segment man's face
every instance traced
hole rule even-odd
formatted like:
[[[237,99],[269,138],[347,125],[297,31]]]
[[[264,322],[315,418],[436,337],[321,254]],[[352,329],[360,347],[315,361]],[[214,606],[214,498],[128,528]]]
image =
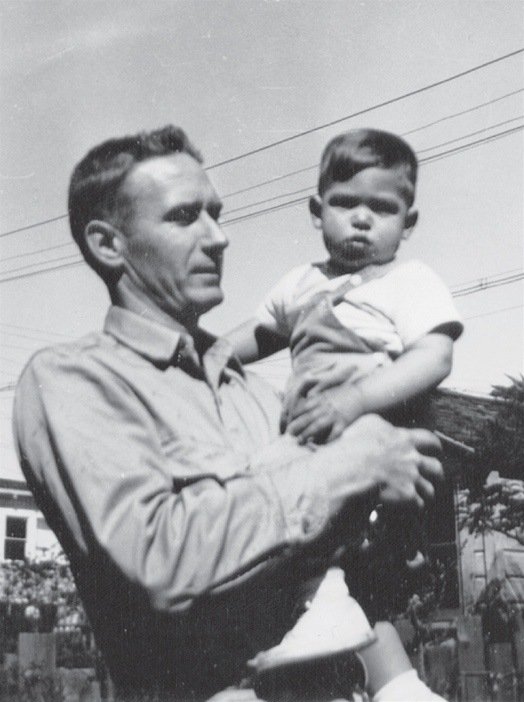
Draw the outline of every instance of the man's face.
[[[371,167],[363,170],[347,181],[332,183],[321,197],[317,199],[317,211],[313,218],[315,226],[322,229],[325,246],[329,252],[332,266],[340,274],[355,272],[371,264],[382,264],[392,260],[402,239],[407,237],[411,228],[416,220],[416,212],[409,212],[404,196],[405,176],[402,169],[387,169]]]
[[[129,174],[122,187],[122,194],[130,206],[121,228],[126,284],[139,298],[187,326],[194,324],[201,315],[223,301],[221,282],[223,252],[229,241],[217,223],[222,204],[208,177],[199,163],[188,154],[179,153],[171,155],[153,158],[138,164]]]

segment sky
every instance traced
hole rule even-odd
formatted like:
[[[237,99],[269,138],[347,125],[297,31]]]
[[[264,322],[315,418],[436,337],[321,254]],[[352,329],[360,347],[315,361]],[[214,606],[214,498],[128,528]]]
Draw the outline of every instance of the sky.
[[[38,348],[79,336],[101,326],[109,303],[103,285],[81,261],[67,228],[66,203],[69,174],[88,149],[105,139],[173,123],[182,126],[204,155],[209,174],[224,201],[223,228],[230,238],[223,281],[225,303],[204,317],[201,324],[214,333],[225,332],[251,315],[267,290],[293,265],[324,258],[320,237],[309,220],[307,197],[314,192],[319,158],[326,141],[343,130],[368,126],[403,134],[418,154],[421,164],[416,204],[421,215],[414,233],[400,253],[400,259],[418,258],[431,265],[451,288],[467,328],[455,348],[454,368],[446,386],[480,393],[523,373],[524,340],[523,329],[523,83],[524,9],[522,0],[154,0],[0,0],[0,477],[20,477],[11,439],[11,409],[14,384],[25,363]],[[258,367],[269,381],[281,385],[289,367],[287,358],[279,355]]]

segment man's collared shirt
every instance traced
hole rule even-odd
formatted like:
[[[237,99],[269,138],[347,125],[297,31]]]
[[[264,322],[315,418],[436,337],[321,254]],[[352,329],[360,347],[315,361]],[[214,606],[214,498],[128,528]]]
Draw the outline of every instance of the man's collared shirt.
[[[179,660],[180,651],[165,651],[195,630],[190,614],[196,602],[216,599],[271,561],[273,554],[311,540],[327,526],[327,497],[322,477],[307,468],[308,448],[300,447],[289,437],[278,437],[280,402],[273,390],[254,374],[244,372],[227,343],[202,332],[193,339],[181,326],[179,330],[163,326],[120,308],[110,308],[103,333],[38,352],[26,367],[17,390],[14,415],[15,433],[24,473],[48,522],[56,532],[68,556],[95,632],[114,673],[145,679],[149,672],[136,670],[139,658],[146,667],[150,657]],[[167,641],[150,642],[154,617],[160,617]],[[166,626],[179,627],[178,637],[167,632]],[[175,671],[159,670],[167,682]],[[138,651],[123,651],[128,643]]]

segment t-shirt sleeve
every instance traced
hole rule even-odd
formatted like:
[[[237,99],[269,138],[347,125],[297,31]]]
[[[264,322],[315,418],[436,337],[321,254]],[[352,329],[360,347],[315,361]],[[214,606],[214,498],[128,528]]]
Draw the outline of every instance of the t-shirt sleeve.
[[[290,316],[293,309],[296,292],[300,285],[300,281],[310,267],[310,265],[298,267],[290,271],[279,280],[271,289],[257,309],[255,315],[261,326],[266,328],[287,338],[291,335],[293,324]]]
[[[393,315],[396,328],[406,349],[427,334],[436,331],[447,334],[455,341],[459,338],[463,330],[463,323],[453,301],[450,291],[444,283],[434,271],[425,264],[419,261],[411,261],[396,269],[394,273],[395,277],[393,291],[394,306]]]

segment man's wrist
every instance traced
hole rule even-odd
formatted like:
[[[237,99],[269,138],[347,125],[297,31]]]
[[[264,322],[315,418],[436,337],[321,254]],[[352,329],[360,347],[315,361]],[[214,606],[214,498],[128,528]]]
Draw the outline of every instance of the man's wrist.
[[[374,494],[378,492],[378,482],[371,447],[367,446],[359,437],[351,440],[351,430],[346,430],[342,437],[320,448],[315,455],[311,457],[311,466],[318,461],[318,470],[322,471],[327,486],[330,509],[330,513],[334,514],[341,510],[348,502],[360,497],[368,499]]]

